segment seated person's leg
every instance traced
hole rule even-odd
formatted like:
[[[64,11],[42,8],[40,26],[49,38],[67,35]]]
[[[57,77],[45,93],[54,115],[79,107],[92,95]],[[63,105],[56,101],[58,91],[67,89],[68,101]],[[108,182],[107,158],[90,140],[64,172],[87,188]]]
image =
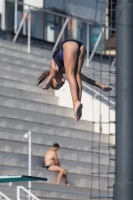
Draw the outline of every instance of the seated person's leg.
[[[68,186],[70,186],[70,184],[68,184],[67,178],[67,174],[66,169],[63,175],[63,177],[64,183]]]
[[[64,173],[64,169],[58,166],[54,166],[52,165],[47,169],[49,170],[59,172],[57,180],[57,183],[55,184],[60,184],[60,181]]]
[[[49,166],[48,170],[59,172],[57,180],[57,184],[61,184],[60,183],[62,177],[66,185],[69,185],[67,179],[67,174],[66,176],[67,173],[65,169],[58,166],[54,166],[52,165],[50,166]]]

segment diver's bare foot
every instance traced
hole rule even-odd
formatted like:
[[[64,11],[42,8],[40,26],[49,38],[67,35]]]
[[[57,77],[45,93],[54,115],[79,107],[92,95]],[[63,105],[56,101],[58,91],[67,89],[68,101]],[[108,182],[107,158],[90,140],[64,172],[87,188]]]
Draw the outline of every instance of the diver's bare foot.
[[[74,112],[75,118],[78,122],[80,118],[81,118],[82,114],[82,107],[83,107],[81,103],[81,101],[80,103],[79,101],[75,103],[74,106]]]
[[[102,85],[101,88],[102,90],[108,92],[112,90],[112,88],[108,86],[104,85]]]
[[[70,186],[70,184],[66,184],[66,186]]]

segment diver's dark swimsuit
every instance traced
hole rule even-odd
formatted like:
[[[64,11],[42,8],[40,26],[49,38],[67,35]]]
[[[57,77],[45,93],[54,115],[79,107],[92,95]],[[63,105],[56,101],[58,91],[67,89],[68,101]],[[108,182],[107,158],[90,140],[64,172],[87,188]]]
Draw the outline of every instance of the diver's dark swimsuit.
[[[68,40],[66,40],[63,42],[58,46],[53,54],[53,59],[56,64],[59,68],[60,69],[64,67],[64,63],[63,52],[63,44],[67,42],[72,41],[76,42],[79,46],[79,50],[80,48],[83,44],[82,42],[76,40],[70,39]]]
[[[49,165],[44,167],[47,169],[50,169],[48,168],[52,165]]]

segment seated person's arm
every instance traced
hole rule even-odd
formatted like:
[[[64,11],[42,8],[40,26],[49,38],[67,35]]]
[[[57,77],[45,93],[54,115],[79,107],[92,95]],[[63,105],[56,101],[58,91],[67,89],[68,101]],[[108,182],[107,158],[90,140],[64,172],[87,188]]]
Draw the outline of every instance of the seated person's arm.
[[[56,153],[55,154],[54,158],[55,160],[55,164],[58,166],[60,166],[59,160]]]

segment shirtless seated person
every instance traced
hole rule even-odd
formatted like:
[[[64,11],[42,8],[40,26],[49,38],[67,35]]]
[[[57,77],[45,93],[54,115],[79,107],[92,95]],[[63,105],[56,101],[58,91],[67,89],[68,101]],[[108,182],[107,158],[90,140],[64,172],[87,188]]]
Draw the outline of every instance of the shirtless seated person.
[[[45,156],[45,165],[46,169],[53,171],[59,172],[57,180],[57,184],[60,184],[61,178],[62,178],[67,186],[69,186],[67,179],[67,173],[65,169],[61,167],[60,166],[60,165],[57,155],[56,151],[58,150],[60,146],[58,145],[60,144],[55,143],[50,149],[46,151]]]

